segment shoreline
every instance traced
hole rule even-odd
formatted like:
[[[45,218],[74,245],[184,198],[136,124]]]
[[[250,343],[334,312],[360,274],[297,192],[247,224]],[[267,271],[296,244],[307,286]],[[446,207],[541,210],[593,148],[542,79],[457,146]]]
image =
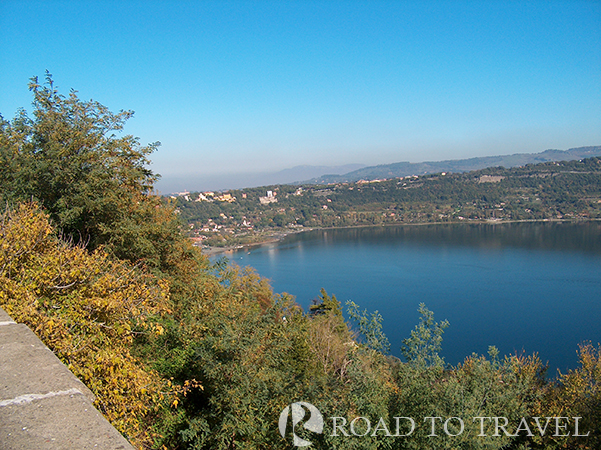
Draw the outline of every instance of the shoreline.
[[[315,227],[298,230],[280,231],[268,233],[261,239],[255,242],[244,244],[239,244],[222,247],[201,247],[202,254],[208,257],[212,257],[221,254],[261,246],[278,242],[290,235],[308,232],[318,230],[326,230],[347,229],[404,226],[448,225],[467,224],[486,224],[491,225],[521,223],[553,223],[576,222],[596,222],[601,221],[601,218],[592,218],[590,219],[534,219],[512,220],[479,220],[469,221],[435,222],[403,223],[391,223],[376,225],[360,225],[329,227]]]
[[[208,257],[212,257],[224,253],[229,253],[238,250],[248,249],[269,244],[278,242],[290,235],[316,230],[318,228],[308,228],[300,230],[281,231],[270,233],[268,233],[260,239],[254,242],[221,247],[201,247],[202,254]]]

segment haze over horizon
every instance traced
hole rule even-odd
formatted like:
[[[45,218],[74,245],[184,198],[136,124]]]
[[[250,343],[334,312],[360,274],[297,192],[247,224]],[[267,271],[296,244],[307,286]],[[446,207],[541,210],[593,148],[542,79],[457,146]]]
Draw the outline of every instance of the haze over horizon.
[[[224,191],[247,188],[303,182],[308,183],[334,183],[354,180],[347,177],[328,177],[328,175],[353,175],[355,179],[379,179],[392,177],[378,172],[390,172],[390,167],[400,164],[404,166],[408,161],[397,161],[392,163],[369,166],[362,164],[350,164],[338,166],[323,166],[301,165],[275,172],[268,172],[199,176],[193,174],[188,176],[184,175],[160,180],[159,185],[161,195],[172,194],[182,194],[186,192]],[[407,164],[413,168],[403,168],[411,173],[393,175],[403,176],[424,174],[422,164],[427,166],[428,173],[443,171],[451,172],[476,170],[487,167],[502,166],[507,168],[527,164],[535,164],[542,161],[557,160],[572,160],[601,155],[601,146],[587,146],[573,149],[547,149],[541,152],[530,152],[438,161],[421,161]],[[359,169],[369,170],[370,175],[361,174],[357,176]],[[563,153],[559,157],[554,153]],[[457,167],[457,163],[462,166],[467,168]],[[573,151],[577,153],[565,154]],[[537,156],[537,160],[532,159]]]
[[[63,95],[75,88],[83,100],[94,99],[116,112],[122,109],[137,111],[123,132],[139,137],[142,144],[162,141],[159,151],[151,156],[153,170],[164,176],[157,186],[162,192],[179,180],[240,180],[301,165],[336,166],[351,164],[377,165],[402,161],[423,162],[571,148],[601,144],[601,1],[584,1],[363,1],[172,1],[83,2],[3,0],[0,4],[1,115],[10,120],[21,106],[30,111],[31,96],[26,87],[31,76],[42,78],[48,69]]]

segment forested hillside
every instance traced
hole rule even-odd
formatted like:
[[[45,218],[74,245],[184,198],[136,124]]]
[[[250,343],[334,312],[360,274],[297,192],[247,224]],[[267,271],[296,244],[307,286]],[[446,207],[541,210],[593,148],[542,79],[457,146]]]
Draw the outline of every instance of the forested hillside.
[[[249,270],[207,260],[185,234],[190,227],[179,219],[185,214],[152,193],[155,176],[146,168],[147,158],[157,145],[143,146],[133,136],[119,136],[131,112],[112,113],[99,103],[82,101],[73,90],[67,97],[58,92],[48,74],[44,84],[32,78],[33,116],[21,111],[11,120],[0,119],[0,192],[4,208],[0,225],[0,304],[15,320],[27,324],[96,395],[96,406],[138,448],[177,449],[290,449],[291,433],[282,438],[277,426],[281,411],[294,401],[309,401],[326,416],[363,417],[394,430],[396,416],[413,417],[420,423],[411,435],[388,436],[384,433],[355,436],[333,435],[331,422],[326,420],[324,433],[309,436],[316,448],[363,449],[460,448],[464,449],[595,448],[601,447],[601,349],[584,343],[580,348],[581,364],[576,370],[549,380],[537,355],[499,355],[493,346],[488,355],[470,355],[456,367],[448,366],[439,355],[447,322],[437,322],[425,305],[417,305],[422,318],[403,346],[404,361],[387,355],[388,343],[380,328],[383,318],[352,303],[344,305],[323,289],[311,311],[303,311],[287,294],[274,294],[268,283]],[[420,214],[464,215],[481,214],[481,205],[497,202],[539,214],[594,216],[598,190],[598,159],[569,166],[548,166],[545,176],[526,167],[514,177],[496,168],[477,176],[507,176],[496,183],[477,183],[476,175],[435,177],[350,186],[336,186],[326,191],[277,191],[278,201],[243,209],[265,217],[265,225],[303,220],[318,223],[344,219],[368,222],[374,217],[421,218]],[[527,433],[519,423],[543,417],[580,417],[579,430],[585,437],[575,437],[573,418],[560,433]],[[434,438],[423,417],[464,417],[467,432],[459,433],[452,421],[449,431]],[[572,186],[576,181],[582,194],[548,210],[547,198],[559,200],[553,186]],[[483,437],[472,417],[507,417],[507,432],[497,434],[487,421]],[[205,202],[212,207],[226,208],[215,217],[235,217],[238,200]],[[248,204],[256,205],[265,192],[245,191]],[[526,192],[511,184],[514,178],[531,187]],[[393,191],[398,199],[413,198],[410,208],[399,200],[389,201]],[[448,196],[449,189],[457,191],[461,204]],[[424,210],[419,209],[420,198],[426,199]]]
[[[200,193],[192,193],[174,198],[180,216],[191,226],[191,233],[211,245],[221,245],[244,242],[244,237],[265,230],[295,230],[314,227],[338,227],[372,225],[453,222],[536,220],[583,220],[601,217],[601,159],[596,157],[575,161],[557,161],[508,169],[499,167],[458,174],[448,173],[398,178],[373,182],[339,183],[326,186],[305,185],[300,187],[285,185],[230,191],[213,196]],[[260,200],[271,191],[271,201]]]

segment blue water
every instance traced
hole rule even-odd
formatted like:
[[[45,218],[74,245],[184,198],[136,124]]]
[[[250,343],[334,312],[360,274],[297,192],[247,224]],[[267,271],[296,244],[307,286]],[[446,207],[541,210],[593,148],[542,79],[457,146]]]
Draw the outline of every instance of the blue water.
[[[549,376],[577,366],[577,343],[592,341],[595,345],[601,341],[601,223],[572,224],[540,223],[536,224],[408,226],[316,231],[290,236],[278,243],[226,254],[228,258],[242,266],[251,265],[261,275],[270,279],[275,292],[288,292],[306,311],[322,287],[342,301],[351,300],[371,312],[378,310],[384,318],[384,330],[391,344],[391,354],[399,356],[402,342],[419,321],[418,306],[421,301],[434,312],[436,321],[447,319],[451,322],[444,335],[442,355],[449,364],[456,364],[472,353],[486,354],[490,345],[495,345],[503,355],[519,353],[531,354],[537,352],[542,361],[549,364]]]

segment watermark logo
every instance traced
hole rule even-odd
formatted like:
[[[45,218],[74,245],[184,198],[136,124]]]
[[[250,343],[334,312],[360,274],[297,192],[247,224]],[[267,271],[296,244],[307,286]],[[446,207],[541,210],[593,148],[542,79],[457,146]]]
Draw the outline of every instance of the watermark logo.
[[[298,436],[296,433],[297,425],[303,421],[308,411],[310,417],[300,425],[303,429],[316,433],[323,433],[324,423],[323,417],[318,409],[312,404],[305,402],[295,402],[285,408],[280,415],[279,422],[279,427],[280,433],[285,440],[286,435],[288,420],[291,414],[292,422],[293,445],[297,447],[305,447],[311,445],[311,442]]]

